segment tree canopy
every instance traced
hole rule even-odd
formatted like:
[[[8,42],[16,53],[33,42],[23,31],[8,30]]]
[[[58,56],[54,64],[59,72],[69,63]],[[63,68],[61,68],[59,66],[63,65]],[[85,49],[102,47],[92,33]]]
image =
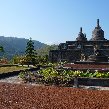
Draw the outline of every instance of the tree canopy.
[[[35,62],[35,59],[37,54],[34,49],[34,41],[33,43],[32,39],[31,37],[27,43],[26,49],[25,53],[27,61],[32,64],[36,63]]]

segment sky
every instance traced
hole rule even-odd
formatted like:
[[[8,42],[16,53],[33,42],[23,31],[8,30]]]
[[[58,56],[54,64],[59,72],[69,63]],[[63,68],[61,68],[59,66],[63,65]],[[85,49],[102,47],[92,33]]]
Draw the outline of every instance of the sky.
[[[96,20],[100,18],[100,25],[104,31],[105,35],[105,38],[109,39],[109,0],[0,0],[0,36],[24,38],[29,39],[30,37],[34,40],[40,41],[40,42],[48,44],[55,44],[64,43],[67,41],[75,41],[76,37],[77,37],[81,26],[83,29],[83,33],[86,33],[86,36],[89,41],[92,36],[92,32],[96,25]]]

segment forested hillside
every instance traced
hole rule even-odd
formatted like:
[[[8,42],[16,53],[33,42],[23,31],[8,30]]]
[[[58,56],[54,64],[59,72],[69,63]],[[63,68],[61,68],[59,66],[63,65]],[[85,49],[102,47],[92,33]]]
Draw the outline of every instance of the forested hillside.
[[[50,50],[54,50],[58,49],[58,45],[54,45],[56,44],[52,45],[47,45],[41,48],[36,50],[37,54],[41,56],[48,55]]]
[[[20,38],[12,37],[8,37],[0,36],[0,46],[3,46],[5,52],[4,53],[0,52],[0,56],[2,57],[3,56],[9,59],[11,59],[13,56],[18,55],[23,55],[24,54],[26,49],[27,43],[29,40],[30,39]],[[48,55],[49,54],[49,50],[57,49],[58,46],[56,45],[50,45],[52,46],[48,45],[47,45],[38,41],[34,40],[33,39],[34,45],[34,49],[36,50],[37,54],[42,56],[47,54]]]
[[[12,58],[12,56],[16,55],[20,55],[25,53],[26,45],[28,41],[28,39],[23,38],[9,37],[0,36],[0,46],[3,46],[5,52],[4,53],[0,52],[0,55],[2,56],[5,55],[3,56],[10,58],[8,59]],[[45,44],[35,40],[33,40],[34,44],[34,48],[37,49],[39,49],[47,45]]]

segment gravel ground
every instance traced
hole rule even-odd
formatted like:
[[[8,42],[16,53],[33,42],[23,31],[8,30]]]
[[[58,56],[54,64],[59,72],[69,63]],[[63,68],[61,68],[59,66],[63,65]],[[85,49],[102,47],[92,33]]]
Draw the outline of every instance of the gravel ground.
[[[90,90],[88,90],[74,88],[57,87],[53,86],[36,86],[20,84],[2,83],[1,81],[0,86],[0,109],[109,109],[109,91]]]

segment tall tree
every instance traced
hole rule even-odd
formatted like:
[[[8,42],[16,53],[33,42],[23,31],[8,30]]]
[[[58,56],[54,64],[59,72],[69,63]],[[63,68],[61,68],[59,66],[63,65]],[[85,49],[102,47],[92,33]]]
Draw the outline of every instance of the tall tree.
[[[27,64],[32,63],[30,64],[35,64],[35,58],[37,54],[35,53],[34,46],[34,41],[33,43],[32,39],[31,37],[27,43],[26,52],[25,50],[26,55],[26,59],[27,59],[29,63]]]

